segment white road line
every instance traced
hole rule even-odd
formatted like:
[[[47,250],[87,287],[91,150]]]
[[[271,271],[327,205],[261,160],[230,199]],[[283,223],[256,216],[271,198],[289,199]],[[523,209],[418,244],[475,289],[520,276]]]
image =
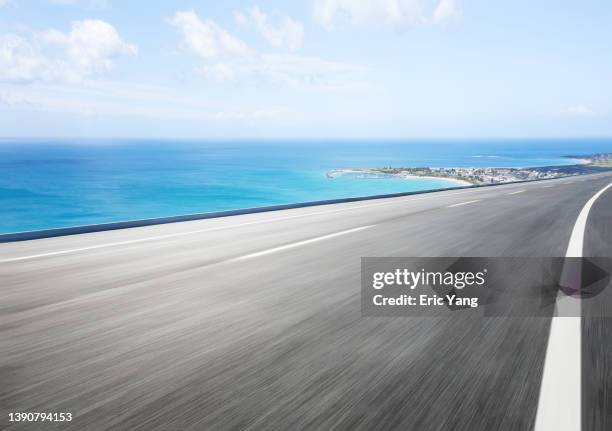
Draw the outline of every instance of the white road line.
[[[599,191],[589,199],[581,211],[577,219],[572,232],[566,253],[566,257],[583,257],[583,250],[584,234],[586,227],[587,219],[591,208],[599,197],[612,186],[612,182]]]
[[[514,195],[516,194],[525,192],[525,190],[517,190],[519,191],[510,192],[512,193],[507,193],[507,195]]]
[[[565,296],[563,292],[559,291],[556,304],[556,315],[552,318],[546,353],[534,431],[581,431],[582,412],[581,397],[581,317],[561,317],[568,314],[568,307],[572,307],[575,316],[580,314],[580,301],[570,297]],[[612,182],[590,198],[582,209],[575,223],[566,252],[566,257],[583,257],[584,235],[587,221],[590,210],[597,199],[612,186]],[[562,272],[562,281],[564,276]]]
[[[461,206],[473,203],[481,201],[480,199],[476,200],[473,200],[459,203],[446,206],[449,208]]]
[[[545,185],[547,186],[543,186],[543,188],[550,188],[555,186],[553,185]]]
[[[386,205],[405,204],[415,201],[429,199],[459,195],[471,192],[485,190],[486,188],[472,189],[437,195],[431,195],[419,197],[413,197],[407,196],[408,199],[395,200],[391,201],[352,206],[333,210],[312,212],[304,214],[290,215],[287,216],[236,224],[228,226],[223,226],[186,231],[137,239],[101,244],[90,246],[57,251],[0,260],[0,264],[5,263],[9,263],[33,259],[80,252],[118,246],[185,236],[196,234],[249,226],[312,216],[338,213],[357,209],[374,207]]]
[[[230,259],[224,262],[233,262],[245,260],[262,256],[282,251],[317,242],[360,231],[376,226],[374,224],[346,230],[301,241],[276,247],[253,253]]]
[[[369,225],[310,239],[283,246],[278,247],[260,252],[250,254],[206,264],[193,268],[187,271],[200,270],[204,268],[209,268],[243,260],[250,258],[283,250],[338,236],[347,234],[370,228],[377,225]],[[28,315],[33,312],[38,313],[45,312],[45,310],[54,309],[71,304],[83,303],[97,297],[104,297],[109,295],[109,290],[102,290],[63,301],[44,305],[25,311]],[[129,283],[113,289],[114,293],[118,291],[126,292],[138,286],[138,283]]]

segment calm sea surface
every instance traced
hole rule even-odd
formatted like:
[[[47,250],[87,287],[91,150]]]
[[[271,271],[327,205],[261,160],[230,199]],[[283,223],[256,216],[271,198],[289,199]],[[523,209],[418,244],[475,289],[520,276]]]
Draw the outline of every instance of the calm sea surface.
[[[455,183],[442,180],[359,179],[347,177],[328,179],[324,174],[330,169],[352,167],[410,166],[451,167],[517,167],[574,164],[563,155],[612,151],[612,140],[571,140],[441,141],[316,141],[248,141],[234,142],[115,140],[18,140],[2,139],[0,143],[0,232],[3,233],[201,212],[346,197],[450,187]]]

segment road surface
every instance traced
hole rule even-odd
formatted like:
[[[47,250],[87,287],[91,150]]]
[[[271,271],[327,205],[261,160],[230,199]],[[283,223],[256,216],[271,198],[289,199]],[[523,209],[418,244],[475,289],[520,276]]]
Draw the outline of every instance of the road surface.
[[[465,315],[442,318],[362,318],[360,308],[360,256],[565,256],[572,229],[587,200],[612,181],[610,174],[581,177],[295,209],[13,243],[0,244],[0,425],[16,429],[121,430],[291,430],[298,429],[395,430],[529,430],[534,427],[551,323],[549,318],[474,318]],[[610,429],[612,422],[612,326],[608,319],[582,319],[582,429]],[[601,195],[591,209],[584,238],[584,256],[612,256],[612,188]],[[74,419],[66,424],[8,424],[8,412],[72,412]]]

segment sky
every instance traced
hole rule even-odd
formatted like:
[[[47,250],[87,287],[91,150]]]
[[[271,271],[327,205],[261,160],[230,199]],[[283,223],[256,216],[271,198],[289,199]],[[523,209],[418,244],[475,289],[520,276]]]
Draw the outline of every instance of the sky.
[[[510,0],[303,0],[285,1],[87,0],[0,0],[0,137],[93,137],[227,139],[414,138],[611,137],[612,131],[612,2],[604,0]]]

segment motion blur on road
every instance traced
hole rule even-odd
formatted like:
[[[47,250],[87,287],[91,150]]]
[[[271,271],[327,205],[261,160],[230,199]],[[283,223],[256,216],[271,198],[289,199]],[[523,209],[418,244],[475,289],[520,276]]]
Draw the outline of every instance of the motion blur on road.
[[[531,430],[535,425],[551,318],[475,318],[464,313],[442,318],[394,318],[362,317],[360,305],[360,258],[366,256],[564,256],[574,224],[586,201],[611,181],[611,175],[589,175],[574,178],[438,192],[397,198],[363,201],[13,243],[0,244],[0,424],[8,429],[127,430],[284,430],[307,429],[380,430]],[[607,319],[584,319],[582,338],[582,425],[584,430],[611,430],[612,400],[612,326]],[[605,191],[591,209],[584,238],[584,256],[612,256],[612,191]],[[8,423],[8,412],[72,412],[74,420],[62,423]]]

